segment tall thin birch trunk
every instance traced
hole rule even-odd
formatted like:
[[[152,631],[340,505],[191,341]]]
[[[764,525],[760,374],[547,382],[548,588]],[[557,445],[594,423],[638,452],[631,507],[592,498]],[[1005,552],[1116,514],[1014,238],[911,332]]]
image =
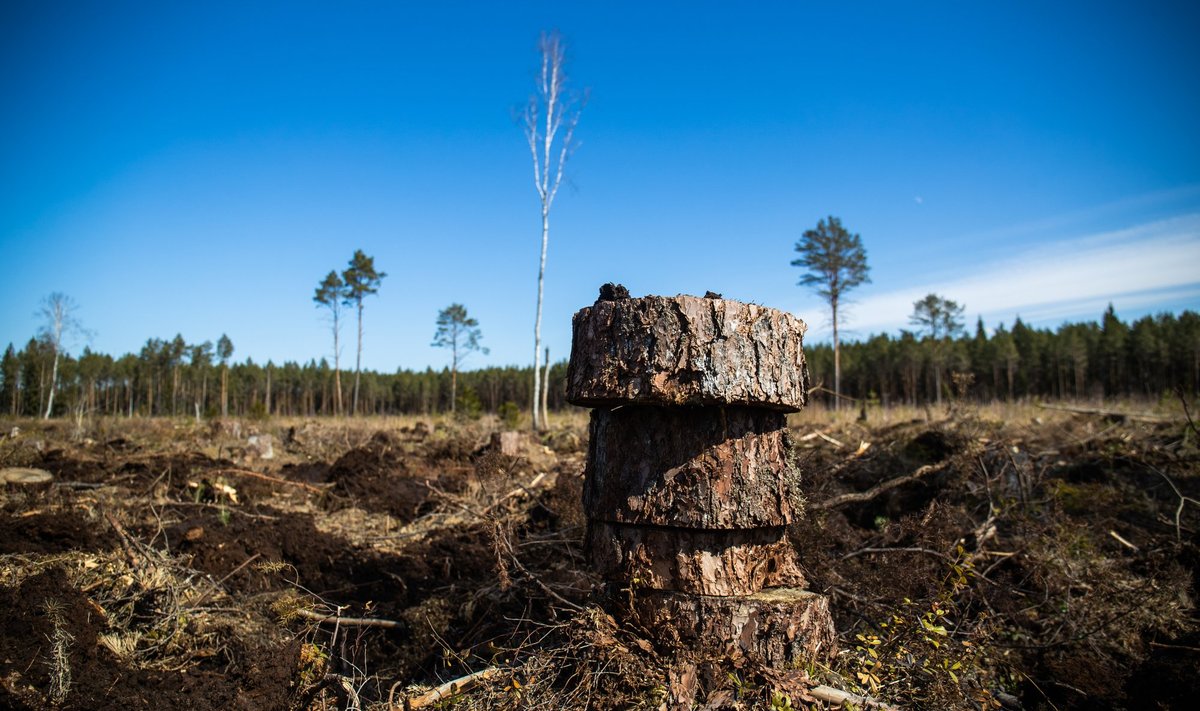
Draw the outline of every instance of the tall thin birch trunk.
[[[540,358],[542,353],[541,330],[544,296],[544,282],[549,229],[549,213],[563,177],[565,164],[574,147],[573,135],[582,107],[582,100],[565,93],[565,49],[558,33],[541,34],[539,42],[541,64],[536,93],[531,98],[523,115],[524,129],[533,162],[535,187],[539,197],[542,222],[541,246],[539,262],[531,407],[534,430],[545,429],[546,401]]]

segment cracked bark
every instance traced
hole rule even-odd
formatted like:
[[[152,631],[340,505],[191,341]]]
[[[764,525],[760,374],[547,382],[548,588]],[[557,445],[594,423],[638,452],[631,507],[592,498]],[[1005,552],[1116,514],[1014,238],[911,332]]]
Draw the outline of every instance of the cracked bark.
[[[749,595],[718,597],[654,591],[645,591],[629,599],[630,614],[645,629],[655,630],[661,643],[677,648],[692,649],[700,655],[736,659],[745,657],[778,667],[828,660],[836,650],[834,627],[826,596],[795,588],[776,588]]]
[[[613,522],[702,529],[736,529],[788,525],[800,511],[799,474],[790,461],[791,443],[784,412],[745,407],[669,408],[650,406],[627,406],[612,410],[592,410],[588,460],[585,472],[584,510],[591,519]]]
[[[808,381],[802,345],[806,324],[791,314],[762,306],[721,299],[708,299],[683,295],[672,297],[655,296],[597,302],[574,316],[572,352],[568,370],[567,399],[577,405],[597,407],[636,403],[666,405],[749,405],[787,412],[800,410],[806,402]]]
[[[606,580],[654,590],[667,590],[713,596],[746,595],[761,591],[764,587],[805,585],[805,579],[799,567],[795,552],[782,527],[711,531],[682,528],[665,528],[590,521],[588,527],[586,542],[592,567]]]

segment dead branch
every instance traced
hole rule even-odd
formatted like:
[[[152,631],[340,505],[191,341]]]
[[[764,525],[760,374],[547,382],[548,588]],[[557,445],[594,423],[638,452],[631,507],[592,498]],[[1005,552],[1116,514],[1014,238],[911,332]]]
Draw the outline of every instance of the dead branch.
[[[389,708],[395,711],[407,711],[433,705],[448,698],[465,692],[476,685],[501,673],[501,669],[494,667],[489,667],[445,683],[418,696],[406,699],[398,706],[389,701]]]
[[[849,493],[836,496],[821,502],[810,504],[810,508],[821,509],[829,509],[853,503],[859,503],[871,500],[890,490],[944,469],[950,464],[947,460],[936,464],[922,466],[912,473],[885,481],[865,491]]]
[[[124,528],[109,512],[105,511],[103,515],[118,535],[122,547],[131,566],[135,568],[139,567],[141,563],[141,557],[138,552],[136,544]]]
[[[523,575],[539,587],[543,592],[564,605],[576,611],[584,611],[583,607],[564,598],[548,586],[522,563],[518,558],[507,536],[501,531],[497,531],[496,540],[502,545],[511,561]]]
[[[1061,411],[1079,414],[1093,415],[1112,418],[1122,421],[1144,422],[1155,424],[1167,424],[1175,422],[1174,418],[1165,417],[1143,413],[1129,413],[1113,410],[1077,407],[1036,403],[1036,408]]]
[[[1162,477],[1172,489],[1179,499],[1179,503],[1175,513],[1175,525],[1177,537],[1177,541],[1182,541],[1181,530],[1182,532],[1181,517],[1186,504],[1190,502],[1194,505],[1200,506],[1200,501],[1183,495],[1179,489],[1168,475],[1157,468],[1147,464],[1147,466]]]
[[[845,560],[862,555],[869,554],[883,554],[895,552],[905,552],[918,553],[938,557],[951,563],[955,562],[953,558],[941,552],[930,549],[918,547],[873,547],[859,549],[842,556],[841,560]]]
[[[859,695],[824,685],[819,685],[808,690],[807,694],[815,699],[836,705],[838,709],[850,704],[858,708],[871,708],[892,711],[899,711],[899,707],[868,697]]]
[[[229,475],[253,478],[277,484],[293,486],[315,493],[324,493],[325,489],[321,487],[303,482],[295,481],[272,476],[248,470],[236,469],[221,469],[212,473],[215,475]]]
[[[302,608],[295,611],[296,616],[320,623],[332,623],[344,626],[361,627],[378,627],[391,629],[402,628],[403,624],[399,622],[385,619],[373,618],[352,618],[335,615],[326,615]]]
[[[1175,392],[1181,403],[1186,420],[1188,425],[1194,434],[1200,437],[1200,429],[1198,429],[1192,416],[1185,396],[1182,387],[1177,386]]]
[[[1139,550],[1138,547],[1123,537],[1113,530],[1109,530],[1108,532],[1110,536],[1129,549],[1136,552]]]
[[[826,388],[819,384],[818,385],[807,390],[808,394],[812,394],[816,392],[821,392],[848,401],[857,403],[863,401],[862,399],[849,396],[844,394],[840,394]]]

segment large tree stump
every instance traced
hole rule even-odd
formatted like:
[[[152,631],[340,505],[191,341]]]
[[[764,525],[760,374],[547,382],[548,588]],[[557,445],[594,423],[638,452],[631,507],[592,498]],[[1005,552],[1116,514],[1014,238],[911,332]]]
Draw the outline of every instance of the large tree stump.
[[[632,617],[645,629],[655,631],[660,643],[675,647],[694,650],[703,655],[733,658],[746,657],[774,666],[787,666],[831,658],[836,648],[836,638],[827,598],[809,591],[793,588],[772,588],[748,595],[728,596],[707,596],[670,592],[648,591],[631,597]]]
[[[606,579],[626,582],[632,587],[685,592],[703,595],[742,595],[757,592],[767,586],[803,586],[805,581],[796,559],[795,550],[787,539],[783,527],[710,531],[706,530],[615,524],[594,520],[589,522],[586,542],[592,566]]]
[[[799,475],[792,461],[785,414],[804,406],[808,379],[802,347],[805,323],[774,309],[717,298],[692,296],[629,298],[623,287],[604,286],[599,301],[575,314],[571,360],[568,369],[568,400],[592,407],[588,463],[585,471],[584,508],[589,520],[586,543],[591,564],[626,604],[626,612],[658,635],[660,643],[711,655],[743,656],[778,665],[832,655],[834,635],[826,599],[803,590],[804,578],[785,529],[800,510]]]
[[[798,473],[790,460],[791,446],[784,413],[748,407],[668,408],[648,406],[627,406],[612,410],[595,409],[591,420],[588,463],[585,471],[584,510],[590,518],[605,521],[700,529],[756,528],[788,525],[800,503]]]
[[[664,405],[750,405],[785,411],[798,411],[806,403],[808,379],[801,342],[807,325],[790,314],[770,308],[728,300],[681,295],[673,297],[648,296],[643,298],[600,301],[574,315],[572,351],[567,374],[567,399],[578,405],[595,407],[637,403]]]

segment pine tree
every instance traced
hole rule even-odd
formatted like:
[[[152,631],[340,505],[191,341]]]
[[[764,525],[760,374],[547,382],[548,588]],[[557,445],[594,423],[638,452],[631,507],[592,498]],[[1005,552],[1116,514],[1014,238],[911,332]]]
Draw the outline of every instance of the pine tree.
[[[382,280],[387,274],[376,271],[372,257],[367,256],[362,250],[356,250],[347,269],[342,272],[344,287],[343,305],[355,307],[357,315],[357,341],[355,379],[351,413],[357,415],[358,409],[361,373],[361,362],[363,327],[363,301],[366,296],[377,293]]]
[[[794,248],[801,255],[790,264],[807,270],[800,278],[799,284],[815,288],[818,294],[830,305],[831,314],[834,356],[834,380],[835,408],[840,408],[841,384],[841,372],[839,328],[843,315],[838,312],[844,293],[864,283],[870,283],[869,268],[860,235],[850,233],[843,227],[839,218],[831,216],[826,220],[819,220],[816,229],[806,230]]]
[[[482,336],[476,319],[469,316],[465,307],[457,302],[438,312],[437,329],[432,346],[450,349],[452,358],[451,369],[451,385],[450,408],[452,413],[456,412],[458,365],[473,352],[487,353],[488,349],[479,345],[479,341]]]

